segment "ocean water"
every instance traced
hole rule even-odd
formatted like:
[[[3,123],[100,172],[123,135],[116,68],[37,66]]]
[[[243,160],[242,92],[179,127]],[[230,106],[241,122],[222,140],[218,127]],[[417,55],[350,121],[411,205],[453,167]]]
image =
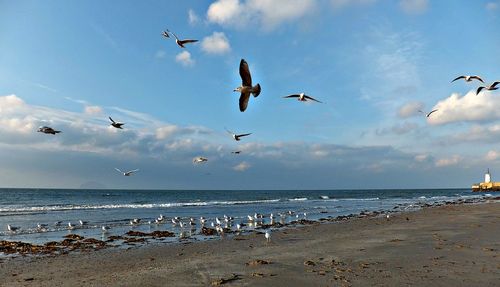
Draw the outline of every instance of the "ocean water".
[[[246,191],[226,190],[222,191],[128,190],[36,189],[0,189],[0,240],[22,241],[39,244],[55,240],[61,240],[64,235],[71,233],[103,239],[111,235],[122,235],[131,229],[146,232],[157,230],[168,230],[180,234],[183,230],[171,223],[171,217],[180,216],[186,223],[190,217],[198,219],[201,215],[208,219],[207,226],[217,217],[221,218],[225,215],[235,217],[234,224],[247,221],[247,215],[259,214],[276,214],[292,211],[302,219],[305,211],[309,220],[358,213],[364,210],[375,211],[390,210],[399,204],[410,206],[416,203],[433,203],[485,196],[484,194],[473,193],[468,189],[387,190],[332,190]],[[148,224],[147,221],[153,221],[161,214],[167,218],[164,224]],[[141,224],[132,227],[129,222],[134,218],[141,218]],[[20,228],[15,232],[8,232],[7,223]],[[100,228],[104,225],[112,227],[107,234],[103,234]],[[79,227],[73,230],[68,230],[68,221]],[[37,229],[38,222],[49,226],[42,230]],[[295,215],[283,219],[288,222],[296,219]],[[87,225],[79,226],[78,220],[88,221]],[[59,220],[62,225],[55,225]]]

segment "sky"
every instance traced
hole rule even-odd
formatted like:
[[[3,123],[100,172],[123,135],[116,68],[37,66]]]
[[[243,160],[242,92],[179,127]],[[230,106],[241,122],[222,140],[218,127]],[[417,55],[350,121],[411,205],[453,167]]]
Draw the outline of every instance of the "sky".
[[[69,188],[90,187],[126,189],[335,189],[444,188],[467,187],[482,180],[485,169],[490,168],[493,180],[500,180],[500,90],[475,93],[480,82],[451,81],[459,75],[480,75],[487,84],[500,80],[500,36],[500,0],[474,1],[432,0],[310,0],[120,1],[51,1],[0,1],[0,187]],[[254,84],[260,83],[262,91],[258,98],[251,98],[246,112],[239,112],[238,94],[232,90],[242,83],[238,72],[241,58],[248,62]],[[200,41],[182,48],[160,34],[167,28],[182,38],[192,38]],[[303,92],[325,103],[300,102],[282,97]],[[38,126],[50,126],[63,132],[55,136],[37,133]],[[253,133],[237,143],[226,132],[226,128],[237,133]],[[125,123],[123,131],[109,126],[108,116]],[[140,170],[132,177],[121,176],[114,168]],[[193,165],[193,157],[208,157],[207,163]],[[418,111],[428,111],[439,109],[428,118]]]

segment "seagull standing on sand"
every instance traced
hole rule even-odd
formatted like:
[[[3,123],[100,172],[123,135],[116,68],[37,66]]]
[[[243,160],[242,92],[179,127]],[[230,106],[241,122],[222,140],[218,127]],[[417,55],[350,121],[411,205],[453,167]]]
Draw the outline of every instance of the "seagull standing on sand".
[[[482,86],[478,87],[477,92],[476,90],[476,95],[478,95],[479,94],[481,90],[485,89],[490,91],[495,90],[499,89],[497,88],[499,87],[495,87],[500,83],[500,81],[497,81],[488,86]]]
[[[43,127],[39,127],[38,132],[41,132],[45,134],[49,134],[56,135],[57,133],[61,133],[61,131],[55,130],[53,128],[46,126],[41,126]]]
[[[17,232],[15,231],[19,230],[19,227],[11,226],[13,225],[8,224],[7,227],[8,231],[13,232]]]
[[[124,129],[121,127],[125,124],[120,122],[115,122],[110,116],[109,118],[111,122],[111,124],[110,125],[118,129]]]
[[[460,76],[451,81],[452,82],[457,81],[455,80],[463,79],[467,82],[471,82],[474,78],[475,79],[479,81],[484,83],[484,82],[479,76],[475,75],[464,75]]]
[[[198,42],[198,40],[192,39],[187,39],[181,40],[177,37],[175,33],[172,32],[167,29],[166,31],[168,35],[168,33],[170,33],[175,37],[177,45],[181,47],[181,48],[185,48],[184,44]]]
[[[237,134],[236,134],[227,129],[226,130],[230,135],[231,133],[231,135],[235,141],[240,141],[241,139],[241,137],[243,137],[251,135],[253,133]]]
[[[241,94],[239,100],[239,107],[241,112],[243,112],[247,109],[249,99],[251,93],[255,97],[259,96],[261,90],[260,83],[252,87],[252,81],[250,72],[249,67],[247,63],[244,59],[241,59],[240,64],[239,71],[242,82],[241,86],[237,87],[233,92],[240,92]]]
[[[314,98],[307,95],[304,94],[306,93],[302,93],[298,94],[293,94],[286,96],[282,97],[285,98],[297,98],[298,101],[305,102],[309,100],[315,101],[319,103],[323,103],[321,101],[314,99]]]
[[[435,112],[439,110],[438,109],[434,109],[436,110],[433,110],[425,115],[427,116],[425,117],[429,118],[430,115]],[[426,113],[421,110],[419,110],[419,112],[424,114]]]
[[[115,168],[115,170],[122,174],[124,175],[122,176],[130,176],[134,173],[140,170],[138,169],[132,170],[125,172],[124,172],[117,168]]]
[[[266,241],[268,244],[271,240],[271,232],[270,230],[266,230],[265,235]]]

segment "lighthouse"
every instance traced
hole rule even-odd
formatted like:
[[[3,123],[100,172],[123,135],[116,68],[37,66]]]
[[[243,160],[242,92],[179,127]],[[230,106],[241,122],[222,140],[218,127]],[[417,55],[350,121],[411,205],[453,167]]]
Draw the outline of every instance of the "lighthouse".
[[[486,183],[490,183],[491,181],[491,176],[489,171],[489,167],[487,171],[485,174],[485,178],[484,182]]]

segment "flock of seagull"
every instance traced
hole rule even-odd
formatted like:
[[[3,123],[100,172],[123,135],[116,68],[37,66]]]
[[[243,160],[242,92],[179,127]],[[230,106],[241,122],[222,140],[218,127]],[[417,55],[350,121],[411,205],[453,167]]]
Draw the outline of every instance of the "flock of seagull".
[[[242,113],[247,109],[251,96],[257,98],[261,93],[262,89],[259,83],[253,86],[252,78],[248,63],[242,58],[239,65],[239,74],[242,80],[241,85],[232,91],[240,93],[239,102],[239,109]],[[225,215],[222,220],[217,217],[211,222],[211,226],[215,228],[218,233],[222,235],[224,232],[224,227],[229,229],[232,225],[233,218]],[[186,44],[198,42],[196,39],[181,39],[174,33],[167,29],[162,32],[163,37],[168,38],[174,37],[177,45],[181,48],[186,48]],[[287,99],[294,98],[301,102],[313,101],[318,103],[322,102],[304,93],[296,93],[282,97]],[[187,223],[178,217],[171,218],[172,225],[183,228],[189,226],[196,226],[196,220],[190,217]],[[467,82],[475,80],[484,83],[483,79],[476,75],[462,75],[451,81],[454,82],[461,79]],[[496,81],[489,85],[485,86],[479,86],[476,91],[476,96],[483,90],[497,90],[500,82]],[[256,225],[264,221],[263,215],[255,213],[254,216],[248,215],[248,223]],[[237,134],[225,128],[227,132],[235,141],[239,141],[244,137],[250,136],[253,133],[247,133]],[[62,132],[47,126],[43,126],[38,129],[38,132],[54,135]],[[110,125],[117,129],[123,129],[124,123],[115,121],[109,116]],[[125,176],[131,176],[140,169],[129,170],[125,172],[117,168],[115,170]],[[162,215],[148,224],[160,224],[166,222],[167,218]],[[200,156],[193,159],[193,163],[197,164],[207,162],[208,159]],[[135,218],[130,221],[130,225],[134,226],[141,224],[141,219]],[[11,225],[7,225],[7,229],[11,232],[15,232],[20,228]],[[202,216],[199,220],[201,227],[206,225],[208,220]],[[437,111],[437,108],[427,113],[420,110],[427,118]],[[265,235],[266,241],[269,242],[271,238],[270,230],[266,230]],[[240,231],[245,224],[240,222],[236,226],[236,231]],[[79,227],[69,222],[67,228],[71,230]],[[37,228],[41,230],[48,228],[46,224],[38,224]],[[278,214],[282,219],[287,216],[295,213],[289,210],[288,214]],[[111,228],[108,226],[101,226],[103,232],[106,232]],[[269,214],[269,218],[273,224],[275,218],[273,214]],[[81,228],[89,223],[79,220]],[[230,152],[233,154],[241,154],[240,150]],[[304,212],[304,220],[308,214]],[[61,225],[61,222],[57,222],[56,225]],[[299,216],[297,213],[296,217],[298,220]]]

